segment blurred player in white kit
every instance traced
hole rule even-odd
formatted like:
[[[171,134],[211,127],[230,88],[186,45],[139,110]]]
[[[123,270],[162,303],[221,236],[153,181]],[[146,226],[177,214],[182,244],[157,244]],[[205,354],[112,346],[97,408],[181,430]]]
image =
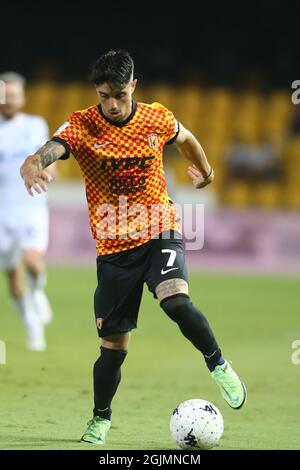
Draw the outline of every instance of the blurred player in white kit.
[[[47,197],[44,193],[35,198],[29,197],[24,185],[19,170],[20,166],[26,155],[32,154],[45,143],[48,138],[48,127],[43,117],[26,114],[20,111],[25,104],[24,79],[21,75],[11,72],[0,74],[0,80],[4,82],[5,98],[5,104],[0,104],[0,270],[4,271],[6,275],[10,294],[14,305],[24,323],[26,331],[26,345],[30,350],[39,351],[45,350],[46,346],[44,327],[51,321],[52,315],[51,308],[44,291],[46,282],[45,263],[45,254],[48,243],[49,218],[48,211]],[[23,267],[27,282],[23,283]],[[50,168],[48,172],[54,174],[54,168]]]

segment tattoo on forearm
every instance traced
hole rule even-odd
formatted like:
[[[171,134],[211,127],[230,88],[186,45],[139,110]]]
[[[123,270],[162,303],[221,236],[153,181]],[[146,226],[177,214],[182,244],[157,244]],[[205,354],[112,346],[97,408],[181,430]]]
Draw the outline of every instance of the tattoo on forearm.
[[[34,160],[33,162],[37,167],[41,164],[43,169],[47,167],[56,161],[65,154],[65,149],[63,145],[57,142],[49,141],[51,142],[47,142],[44,146],[40,148],[36,154],[39,158],[38,160]]]

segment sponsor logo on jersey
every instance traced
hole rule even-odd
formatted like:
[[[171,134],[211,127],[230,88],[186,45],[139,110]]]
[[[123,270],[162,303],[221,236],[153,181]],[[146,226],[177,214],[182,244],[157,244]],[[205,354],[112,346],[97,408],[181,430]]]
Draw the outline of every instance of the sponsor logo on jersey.
[[[135,168],[138,168],[142,170],[145,170],[151,166],[151,160],[154,160],[154,157],[136,157],[122,158],[116,159],[103,157],[105,158],[101,158],[100,165],[100,170],[105,171],[110,169],[115,170],[127,170]]]

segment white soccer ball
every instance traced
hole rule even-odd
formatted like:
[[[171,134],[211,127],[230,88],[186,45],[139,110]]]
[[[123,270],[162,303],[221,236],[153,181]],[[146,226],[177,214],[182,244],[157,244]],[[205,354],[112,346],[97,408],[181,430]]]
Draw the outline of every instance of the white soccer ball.
[[[171,417],[170,424],[170,428],[171,434],[176,444],[183,449],[210,449],[218,444],[223,434],[224,428],[223,418],[219,410],[214,404],[202,399],[191,399],[183,402],[175,408]]]

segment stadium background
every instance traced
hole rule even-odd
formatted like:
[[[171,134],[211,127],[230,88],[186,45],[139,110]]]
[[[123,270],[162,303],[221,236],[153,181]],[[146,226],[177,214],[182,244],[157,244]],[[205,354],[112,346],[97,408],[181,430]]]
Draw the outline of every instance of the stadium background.
[[[264,1],[245,5],[205,5],[191,11],[187,5],[178,9],[169,1],[158,7],[154,3],[142,12],[130,5],[116,4],[114,12],[104,4],[95,9],[86,6],[52,2],[46,12],[29,3],[2,5],[1,42],[1,71],[15,70],[28,78],[26,111],[44,116],[52,133],[75,110],[94,104],[97,96],[86,79],[92,59],[111,48],[127,48],[135,60],[138,83],[136,100],[148,102],[159,101],[173,111],[176,116],[202,143],[216,174],[215,182],[205,190],[194,191],[186,174],[187,164],[174,148],[168,151],[165,160],[169,191],[176,202],[203,203],[205,207],[205,244],[203,250],[187,253],[191,273],[191,298],[210,318],[226,354],[248,384],[249,400],[247,408],[237,415],[226,409],[204,370],[198,367],[199,356],[160,312],[157,306],[147,293],[143,302],[138,332],[134,336],[124,369],[123,382],[115,402],[115,427],[111,432],[107,449],[174,449],[168,431],[168,416],[177,403],[191,397],[203,397],[217,404],[225,418],[225,434],[220,448],[299,448],[297,423],[294,411],[300,403],[296,392],[300,366],[292,362],[292,342],[300,338],[298,289],[300,268],[300,106],[292,103],[292,82],[300,78],[297,45],[299,6],[278,1]],[[55,312],[55,321],[49,328],[47,353],[37,356],[24,350],[21,328],[10,307],[2,277],[0,281],[1,338],[7,343],[7,364],[0,367],[3,382],[1,410],[4,420],[0,435],[0,448],[80,448],[76,441],[90,412],[91,388],[91,367],[98,350],[92,315],[92,297],[95,284],[95,250],[89,232],[80,172],[74,159],[59,163],[58,176],[49,193],[52,223],[49,254],[49,293]]]

